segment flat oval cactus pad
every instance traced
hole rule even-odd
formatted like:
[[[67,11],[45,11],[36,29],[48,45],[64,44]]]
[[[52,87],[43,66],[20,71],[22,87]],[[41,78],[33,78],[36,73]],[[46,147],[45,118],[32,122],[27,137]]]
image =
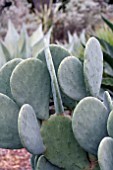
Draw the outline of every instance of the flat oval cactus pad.
[[[102,80],[103,68],[103,55],[100,44],[99,43],[97,39],[93,37],[91,37],[88,41],[86,45],[84,57],[84,76],[86,85],[88,92],[90,92],[91,95],[95,97],[98,97],[99,95],[100,88]]]
[[[75,138],[76,138],[81,147],[83,147],[86,151],[95,155],[97,154],[97,152],[98,146],[101,140],[106,136],[107,136],[107,125],[108,113],[107,109],[101,101],[96,98],[92,97],[86,97],[79,102],[74,111],[72,121],[72,126]]]
[[[50,89],[50,79],[48,71],[44,64],[39,60],[37,59],[33,59],[29,58],[31,59],[27,59],[18,64],[14,70],[13,70],[10,81],[11,89],[12,94],[15,100],[18,104],[20,106],[21,106],[26,103],[31,105],[35,111],[38,119],[47,119],[49,116],[49,107]]]
[[[64,168],[68,170],[71,169],[76,170],[86,169],[84,168],[88,167],[89,162],[88,162],[86,154],[82,148],[79,145],[74,137],[72,130],[71,123],[71,118],[67,116],[59,116],[53,115],[46,121],[44,121],[41,127],[41,132],[43,139],[44,144],[46,148],[46,150],[44,154],[47,159],[53,164],[59,167]]]
[[[0,148],[12,149],[16,149],[21,148],[23,147],[20,140],[18,132],[18,117],[19,109],[16,103],[9,98],[9,97],[5,95],[0,93]]]
[[[21,108],[19,113],[18,124],[18,128],[21,141],[24,147],[31,153],[37,155],[42,154],[45,150],[45,146],[43,144],[42,138],[40,132],[40,125],[38,121],[37,120],[36,115],[32,107],[28,104],[24,104]]]
[[[2,93],[8,96],[13,99],[11,92],[10,83],[10,79],[12,72],[17,65],[18,64],[23,60],[19,58],[14,58],[16,59],[11,60],[4,65],[0,70],[0,93]]]
[[[100,167],[101,170],[112,170],[113,168],[113,138],[109,137],[105,137],[101,142],[98,149],[98,160]]]
[[[79,100],[87,96],[87,93],[86,93],[84,80],[83,73],[82,63],[75,57],[74,56],[70,56],[66,58],[65,58],[61,63],[58,70],[58,75],[59,83],[63,92],[68,96],[73,99],[78,101]]]

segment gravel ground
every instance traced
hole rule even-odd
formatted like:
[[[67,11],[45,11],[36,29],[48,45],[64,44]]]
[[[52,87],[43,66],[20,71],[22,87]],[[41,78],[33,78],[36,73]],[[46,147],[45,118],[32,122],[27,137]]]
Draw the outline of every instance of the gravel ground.
[[[0,170],[31,170],[30,160],[31,154],[29,153],[24,149],[13,150],[5,149],[0,149]]]

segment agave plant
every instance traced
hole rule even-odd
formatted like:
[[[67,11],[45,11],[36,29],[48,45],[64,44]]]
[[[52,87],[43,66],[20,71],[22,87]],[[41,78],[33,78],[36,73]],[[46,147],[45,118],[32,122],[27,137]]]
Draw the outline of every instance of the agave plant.
[[[8,30],[6,35],[4,41],[1,41],[0,46],[0,54],[1,58],[0,63],[0,67],[2,66],[8,61],[15,58],[20,58],[24,59],[32,57],[35,57],[42,48],[43,50],[43,40],[44,36],[45,36],[48,42],[49,44],[50,40],[50,39],[52,28],[48,31],[46,35],[44,35],[42,28],[42,25],[40,24],[37,30],[30,36],[28,34],[26,28],[26,27],[24,24],[21,30],[20,34],[18,33],[13,24],[9,19],[8,26]]]

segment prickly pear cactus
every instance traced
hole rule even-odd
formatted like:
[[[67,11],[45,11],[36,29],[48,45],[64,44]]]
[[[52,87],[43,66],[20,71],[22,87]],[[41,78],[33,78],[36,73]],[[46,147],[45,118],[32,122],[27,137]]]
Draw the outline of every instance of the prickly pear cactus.
[[[19,109],[16,103],[9,98],[9,97],[5,95],[0,93],[0,148],[12,149],[16,149],[21,148],[23,147],[21,143],[20,138],[18,132],[18,125],[16,124],[18,124],[17,120],[18,122],[18,115]]]
[[[103,54],[99,43],[97,39],[93,37],[91,37],[88,41],[86,45],[84,56],[84,76],[87,90],[92,96],[97,97],[98,97],[100,89],[102,79],[103,69]]]
[[[11,60],[4,65],[0,70],[0,93],[2,93],[8,96],[13,99],[11,92],[10,85],[10,79],[12,72],[16,66],[17,65],[23,60],[21,59],[18,58]]]
[[[32,170],[35,170],[39,156],[40,155],[32,155],[30,159],[31,166]]]
[[[112,110],[109,115],[107,123],[107,128],[109,136],[113,138],[113,110]]]
[[[105,91],[103,96],[103,100],[104,104],[108,110],[108,114],[109,113],[113,110],[113,103],[110,95],[108,91]]]
[[[85,97],[90,95],[95,97],[99,97],[100,88],[102,79],[103,67],[103,56],[101,48],[99,43],[94,37],[90,38],[86,45],[84,57],[84,60],[83,67],[80,61],[74,57],[66,57],[61,63],[59,67],[58,72],[59,83],[63,92],[73,99],[76,100],[80,100]]]
[[[58,45],[55,45],[53,44],[49,46],[51,54],[55,69],[56,74],[57,76],[58,68],[62,60],[67,57],[71,55],[66,49]],[[71,109],[73,109],[75,106],[75,100],[72,99],[66,96],[62,91],[61,89],[62,102],[63,100],[64,105]],[[38,55],[37,58],[41,60],[46,64],[45,56],[44,51],[45,50],[41,51]]]
[[[55,116],[51,116],[47,121],[44,121],[41,127],[41,134],[43,138],[44,144],[46,146],[46,150],[44,154],[47,159],[53,164],[61,168],[63,168],[67,170],[71,169],[76,170],[76,169],[79,170],[84,169],[87,167],[88,167],[89,162],[88,162],[86,154],[82,148],[79,145],[74,137],[72,130],[71,123],[71,118],[66,116],[60,115],[61,116],[53,115]]]
[[[43,154],[42,156],[40,156],[37,162],[37,165],[35,169],[38,170],[61,170],[61,168],[59,168],[51,164],[44,156]]]
[[[96,98],[92,97],[86,97],[79,102],[74,111],[72,119],[72,126],[74,135],[81,147],[83,147],[86,151],[95,155],[97,154],[98,146],[100,142],[104,137],[108,135],[107,132],[107,126],[108,112],[106,108],[102,102]]]
[[[113,138],[109,137],[105,137],[101,142],[98,149],[98,159],[99,165],[101,170],[112,170],[113,168]]]
[[[53,61],[55,69],[56,74],[57,74],[58,68],[62,60],[68,56],[72,55],[69,53],[69,51],[62,47],[58,45],[51,44],[50,46],[49,46]],[[45,56],[44,51],[43,49],[38,55],[37,58],[44,62],[46,64]]]
[[[75,57],[73,56],[68,56],[70,57],[66,57],[61,63],[58,70],[58,77],[61,88],[64,93],[71,98],[75,100],[79,100],[78,101],[83,98],[87,96],[87,93],[86,92],[84,80],[83,73],[82,63]]]
[[[40,134],[40,124],[37,120],[36,115],[33,109],[29,104],[26,104],[22,106],[19,113],[18,124],[19,135],[22,143],[25,148],[31,153],[36,155],[37,153],[37,155],[42,154],[45,150],[45,146],[43,144],[42,138]]]
[[[49,107],[50,89],[50,79],[48,71],[44,64],[39,60],[37,59],[27,59],[23,61],[16,66],[12,73],[10,81],[11,90],[13,97],[18,104],[20,106],[27,103],[31,105],[35,111],[38,119],[47,119],[49,116]]]

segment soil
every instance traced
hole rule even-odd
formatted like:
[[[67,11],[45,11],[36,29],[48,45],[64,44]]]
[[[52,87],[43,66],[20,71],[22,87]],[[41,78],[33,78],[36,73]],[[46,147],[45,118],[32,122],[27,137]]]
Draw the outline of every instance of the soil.
[[[0,170],[31,170],[30,160],[31,154],[29,153],[24,149],[13,150],[5,149],[0,149]]]

